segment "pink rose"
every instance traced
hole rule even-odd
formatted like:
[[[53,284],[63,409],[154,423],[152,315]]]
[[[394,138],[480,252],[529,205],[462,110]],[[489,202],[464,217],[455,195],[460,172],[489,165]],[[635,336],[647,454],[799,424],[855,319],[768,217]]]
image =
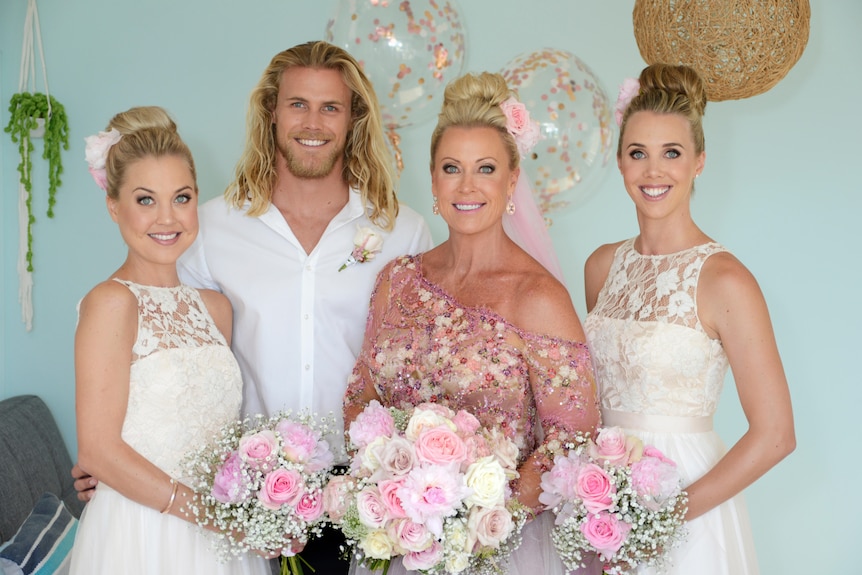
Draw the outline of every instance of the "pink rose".
[[[676,467],[676,463],[672,460],[666,457],[660,450],[655,447],[651,445],[644,446],[643,455],[645,457],[649,457],[656,458],[669,465]]]
[[[239,441],[239,453],[243,460],[251,467],[257,469],[269,470],[274,467],[276,459],[277,439],[275,433],[269,430],[263,430],[256,433],[243,436]]]
[[[227,504],[234,504],[245,500],[247,493],[243,479],[241,456],[234,450],[225,460],[215,475],[211,492],[212,496],[219,502]]]
[[[392,540],[402,549],[401,554],[408,552],[418,552],[423,551],[430,547],[434,541],[434,537],[428,529],[422,524],[411,521],[410,519],[402,518],[390,522],[387,526],[387,533]]]
[[[378,488],[380,492],[381,500],[386,508],[389,516],[393,518],[402,518],[407,517],[400,498],[397,493],[399,488],[403,487],[403,479],[398,480],[383,480],[378,483]]]
[[[321,517],[324,512],[323,497],[321,492],[305,492],[296,504],[295,512],[303,520],[308,523],[314,522]]]
[[[281,437],[283,441],[282,451],[288,460],[294,462],[305,462],[309,460],[314,452],[318,439],[317,434],[311,429],[305,425],[285,419],[276,424],[276,431]]]
[[[443,547],[438,541],[434,541],[426,550],[415,552],[410,552],[403,556],[402,562],[405,569],[409,571],[416,570],[428,570],[440,562],[443,558]]]
[[[304,491],[304,485],[300,475],[296,470],[281,469],[277,469],[266,475],[263,486],[258,493],[258,498],[264,506],[275,511],[285,504],[295,506],[301,497]]]
[[[467,457],[465,464],[469,465],[481,458],[491,455],[491,451],[482,435],[473,435],[468,437],[464,440],[467,450]]]
[[[364,488],[357,496],[357,508],[360,520],[363,525],[372,528],[377,528],[382,527],[389,518],[387,509],[382,500],[379,489],[375,486]]]
[[[504,506],[497,506],[490,508],[480,507],[472,507],[469,517],[467,526],[468,532],[467,550],[472,550],[477,542],[484,547],[499,548],[500,543],[510,536],[514,528],[511,514]]]
[[[445,428],[439,427],[421,431],[414,445],[416,457],[420,462],[441,465],[453,463],[460,465],[467,457],[467,449],[462,439],[456,433]]]
[[[489,435],[489,447],[491,452],[499,461],[502,466],[509,470],[516,470],[518,466],[518,462],[519,450],[516,444],[501,431],[495,428]]]
[[[349,438],[351,443],[358,448],[362,448],[366,446],[378,437],[391,437],[395,431],[394,421],[391,414],[388,409],[382,407],[378,401],[372,400],[350,425],[348,431]]]
[[[324,488],[323,497],[323,506],[332,521],[339,523],[350,506],[355,482],[350,476],[342,475],[338,475],[332,477]]]
[[[594,442],[590,442],[588,448],[589,455],[594,459],[607,462],[618,467],[626,466],[640,459],[643,449],[643,445],[639,438],[626,435],[620,427],[601,428]]]
[[[616,515],[605,512],[601,512],[597,515],[592,514],[588,515],[586,521],[580,525],[580,529],[590,544],[601,554],[604,561],[610,561],[614,555],[624,543],[626,537],[631,529],[631,525],[619,519]]]
[[[583,502],[588,512],[593,514],[610,509],[613,505],[612,495],[616,493],[616,488],[612,483],[609,477],[603,469],[591,463],[582,466],[579,471],[576,486],[577,495]]]
[[[481,424],[477,418],[468,412],[460,409],[456,414],[452,420],[456,427],[459,434],[463,436],[468,436],[474,434],[479,428]]]
[[[538,125],[530,119],[530,115],[525,105],[514,98],[510,97],[505,102],[501,103],[501,107],[507,119],[507,131],[513,136],[520,154],[523,157],[529,153],[539,140],[540,132]]]

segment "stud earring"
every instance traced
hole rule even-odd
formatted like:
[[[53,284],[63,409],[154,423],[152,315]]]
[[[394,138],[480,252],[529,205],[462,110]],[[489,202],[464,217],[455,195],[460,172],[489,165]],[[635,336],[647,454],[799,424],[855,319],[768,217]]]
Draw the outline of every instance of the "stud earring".
[[[506,212],[510,215],[514,215],[516,211],[516,208],[514,203],[512,199],[510,198],[507,205],[506,210]]]
[[[433,199],[432,209],[432,213],[435,215],[439,215],[440,211],[439,212],[438,200],[436,196],[434,196]]]

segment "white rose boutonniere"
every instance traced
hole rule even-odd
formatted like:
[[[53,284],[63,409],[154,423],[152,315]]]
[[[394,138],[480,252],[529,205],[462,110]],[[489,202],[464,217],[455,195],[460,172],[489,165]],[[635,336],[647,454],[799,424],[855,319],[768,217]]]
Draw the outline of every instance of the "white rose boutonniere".
[[[383,239],[381,235],[373,229],[369,227],[357,226],[357,232],[353,239],[354,248],[345,262],[339,269],[339,272],[356,263],[362,263],[372,260],[381,251],[383,243]]]

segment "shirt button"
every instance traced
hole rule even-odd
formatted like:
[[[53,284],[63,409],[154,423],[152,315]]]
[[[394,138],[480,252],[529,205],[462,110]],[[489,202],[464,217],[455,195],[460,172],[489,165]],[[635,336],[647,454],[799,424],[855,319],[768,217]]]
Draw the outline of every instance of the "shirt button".
[[[306,314],[303,316],[305,320],[308,320],[309,319],[309,315],[307,314]]]
[[[311,265],[307,265],[305,269],[308,271],[312,271],[312,267]]]
[[[305,370],[310,370],[310,364],[306,364],[305,366]]]

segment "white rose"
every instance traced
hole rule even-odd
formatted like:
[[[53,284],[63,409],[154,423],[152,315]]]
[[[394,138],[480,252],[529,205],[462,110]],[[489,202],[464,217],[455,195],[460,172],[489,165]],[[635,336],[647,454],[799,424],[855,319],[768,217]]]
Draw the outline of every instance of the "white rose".
[[[479,459],[468,467],[465,477],[466,485],[474,491],[464,500],[467,506],[479,505],[485,507],[493,507],[504,503],[505,492],[508,482],[505,470],[493,455]]]
[[[379,529],[370,532],[358,543],[367,556],[373,559],[390,559],[392,555],[393,545],[391,540],[385,530]]]
[[[381,463],[380,458],[380,454],[388,441],[389,438],[382,436],[378,436],[366,446],[361,458],[361,467],[373,473],[380,468]]]
[[[477,542],[482,546],[486,547],[499,548],[501,542],[508,538],[514,528],[514,524],[511,513],[504,506],[499,506],[492,508],[472,508],[468,523],[470,548]]]
[[[369,227],[357,226],[357,232],[353,240],[355,245],[361,248],[368,253],[367,259],[372,259],[374,254],[375,254],[381,250],[383,243],[383,237],[372,228]]]
[[[411,441],[416,441],[420,433],[425,429],[430,429],[441,426],[444,426],[454,432],[458,431],[455,424],[449,419],[433,411],[416,408],[409,422],[405,431],[405,436]]]

